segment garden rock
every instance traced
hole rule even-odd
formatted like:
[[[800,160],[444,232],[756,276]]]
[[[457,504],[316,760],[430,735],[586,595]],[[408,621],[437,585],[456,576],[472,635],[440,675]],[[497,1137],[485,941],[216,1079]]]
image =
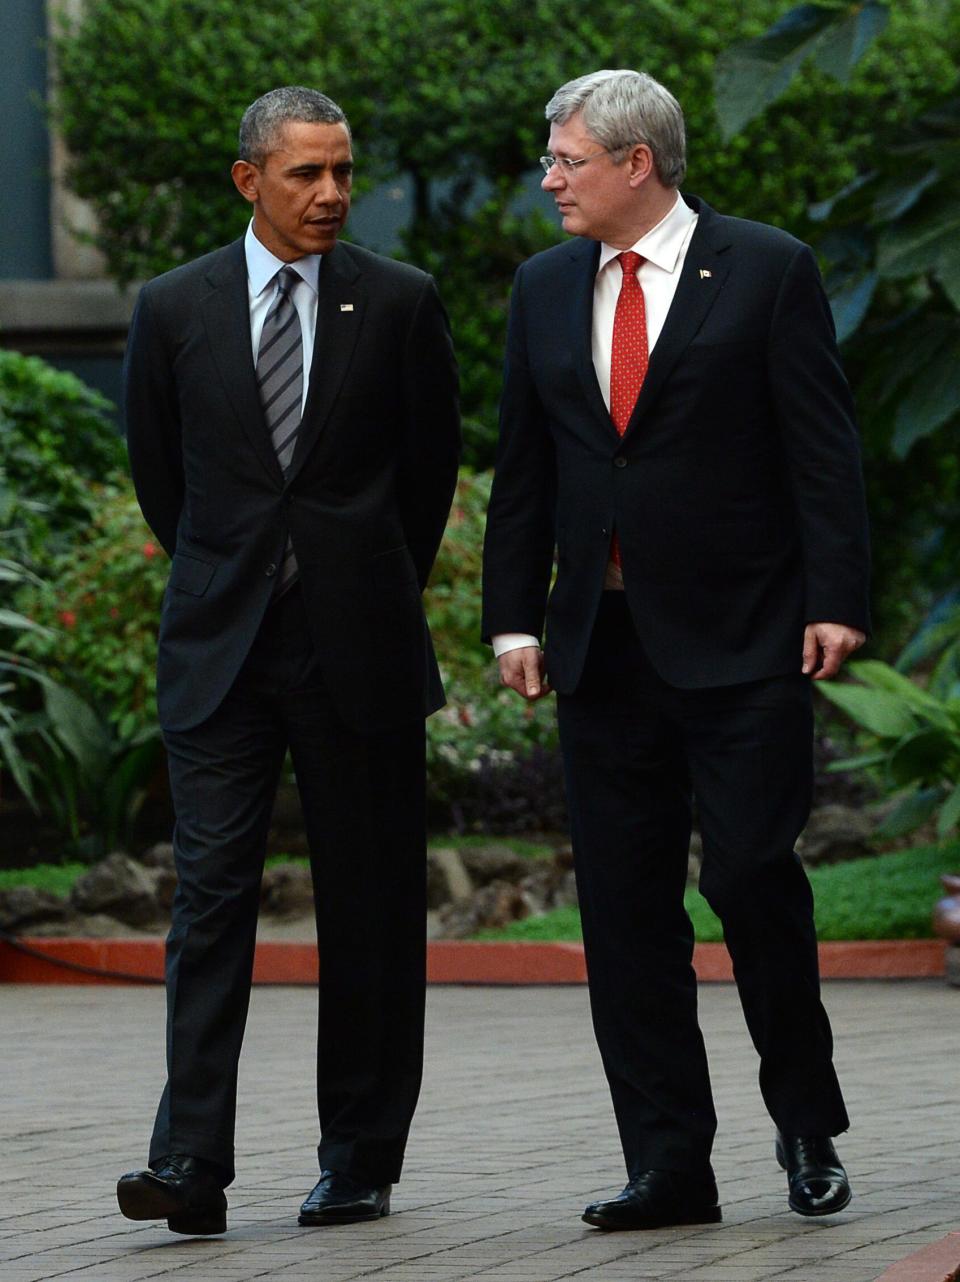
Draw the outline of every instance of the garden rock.
[[[439,936],[448,939],[462,939],[476,934],[479,930],[501,928],[510,922],[522,919],[531,914],[523,893],[518,886],[506,881],[496,881],[479,890],[471,899],[443,906],[439,912]]]
[[[870,840],[877,820],[861,808],[838,803],[832,803],[813,810],[807,825],[797,844],[797,850],[806,865],[830,864],[866,856],[871,853]]]
[[[140,862],[145,866],[152,869],[175,871],[175,863],[174,848],[171,842],[159,842],[145,851],[140,857]]]
[[[309,867],[297,864],[281,864],[265,871],[261,888],[261,904],[264,911],[279,916],[313,915],[314,909],[313,884]]]
[[[544,862],[538,865],[519,881],[518,885],[530,914],[537,915],[577,903],[575,880],[572,871],[564,868],[556,861]]]
[[[154,883],[147,870],[136,861],[121,852],[116,852],[92,867],[75,882],[70,898],[71,904],[77,911],[87,914],[104,913],[130,926],[144,926],[154,921],[162,914],[155,894]]]
[[[0,929],[13,933],[21,933],[24,927],[32,928],[41,923],[55,923],[60,926],[69,916],[69,905],[64,899],[50,892],[27,886],[17,886],[0,892]]]
[[[428,907],[437,908],[448,903],[458,903],[469,900],[474,890],[474,884],[459,850],[452,847],[445,847],[430,850],[427,855],[428,895]]]
[[[492,843],[486,846],[468,847],[460,851],[462,862],[476,886],[480,887],[485,886],[496,880],[518,882],[523,876],[525,871],[529,866],[529,861],[524,859],[508,846],[502,843]]]

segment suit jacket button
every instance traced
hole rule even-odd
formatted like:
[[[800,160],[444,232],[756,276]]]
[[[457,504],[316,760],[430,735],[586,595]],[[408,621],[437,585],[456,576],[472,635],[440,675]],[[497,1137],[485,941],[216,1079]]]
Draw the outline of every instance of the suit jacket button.
[[[617,456],[614,460],[614,465],[617,467],[622,468],[627,466],[627,459],[622,456]]]
[[[265,570],[265,575],[269,577],[273,576],[277,570],[277,565],[274,563],[270,563]]]

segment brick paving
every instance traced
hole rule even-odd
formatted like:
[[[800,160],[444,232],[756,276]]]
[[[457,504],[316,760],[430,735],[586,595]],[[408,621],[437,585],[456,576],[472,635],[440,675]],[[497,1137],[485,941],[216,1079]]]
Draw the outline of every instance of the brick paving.
[[[311,1048],[315,996],[300,988],[255,990],[242,1066],[237,1181],[230,1191],[229,1233],[218,1239],[184,1239],[159,1224],[132,1224],[118,1215],[113,1190],[117,1175],[143,1161],[151,1112],[161,1084],[162,994],[158,989],[0,986],[0,1153],[0,1278],[5,1282],[139,1282],[147,1279],[198,1282],[393,1280],[415,1282],[683,1279],[692,1282],[871,1282],[892,1265],[960,1226],[960,1162],[956,1122],[958,992],[937,981],[832,983],[825,994],[838,1037],[838,1062],[855,1126],[840,1144],[856,1194],[848,1211],[824,1220],[804,1220],[786,1210],[783,1177],[773,1160],[771,1129],[757,1091],[755,1062],[732,986],[704,985],[700,997],[720,1120],[715,1160],[725,1219],[721,1225],[609,1236],[588,1228],[578,1219],[585,1201],[620,1188],[623,1174],[606,1088],[593,1042],[583,988],[433,988],[428,999],[428,1069],[403,1181],[394,1191],[394,1214],[374,1225],[298,1229],[296,1207],[316,1178]]]

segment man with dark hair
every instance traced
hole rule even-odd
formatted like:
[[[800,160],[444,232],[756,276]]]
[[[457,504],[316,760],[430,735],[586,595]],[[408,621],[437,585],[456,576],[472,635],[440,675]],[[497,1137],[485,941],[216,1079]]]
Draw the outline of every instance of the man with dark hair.
[[[445,315],[432,278],[409,266],[336,241],[349,210],[353,162],[349,129],[341,108],[317,91],[287,86],[262,96],[244,114],[233,182],[254,213],[244,238],[150,282],[140,293],[125,364],[125,406],[131,469],[144,516],[173,560],[159,628],[158,703],[170,768],[178,883],[167,947],[167,1082],[158,1109],[147,1170],[126,1174],[117,1185],[121,1211],[133,1220],[164,1218],[176,1233],[220,1233],[227,1227],[224,1189],[234,1178],[234,1128],[238,1061],[249,999],[265,841],[278,779],[288,748],[297,779],[310,849],[320,955],[318,1052],[319,1182],[300,1209],[301,1225],[373,1220],[388,1213],[390,1185],[397,1180],[421,1079],[425,969],[425,718],[444,698],[420,600],[443,533],[456,478],[459,441],[456,367]]]
[[[815,259],[809,248],[777,229],[720,215],[678,189],[685,172],[684,118],[673,96],[649,76],[630,71],[599,71],[562,86],[545,110],[551,127],[544,182],[574,239],[533,257],[518,271],[512,298],[498,456],[485,542],[484,635],[493,641],[503,683],[531,701],[555,688],[593,1014],[626,1161],[628,1184],[619,1196],[588,1206],[583,1219],[603,1229],[637,1229],[721,1219],[710,1157],[716,1122],[696,1005],[692,928],[683,905],[694,797],[704,842],[700,888],[722,921],[749,1030],[760,1056],[760,1089],[777,1128],[776,1155],[788,1172],[789,1206],[804,1216],[835,1213],[849,1202],[850,1188],[831,1139],[849,1125],[832,1062],[831,1028],[820,1000],[812,896],[793,846],[809,812],[812,778],[811,681],[832,677],[869,628],[867,523],[853,409]]]

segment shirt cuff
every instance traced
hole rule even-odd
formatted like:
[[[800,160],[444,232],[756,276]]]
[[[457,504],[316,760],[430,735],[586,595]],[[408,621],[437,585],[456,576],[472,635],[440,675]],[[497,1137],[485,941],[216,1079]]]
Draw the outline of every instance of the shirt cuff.
[[[533,646],[539,648],[539,639],[535,636],[529,634],[515,633],[495,634],[491,639],[495,657],[499,658],[502,655],[516,649]]]

